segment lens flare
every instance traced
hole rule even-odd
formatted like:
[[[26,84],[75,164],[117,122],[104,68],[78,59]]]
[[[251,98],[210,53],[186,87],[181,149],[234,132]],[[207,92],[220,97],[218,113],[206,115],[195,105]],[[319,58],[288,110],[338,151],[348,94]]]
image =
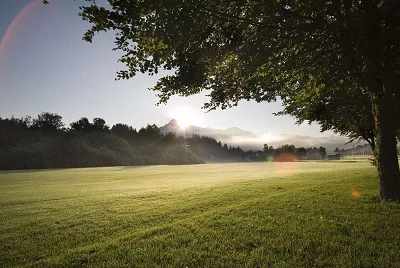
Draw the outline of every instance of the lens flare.
[[[353,190],[351,194],[354,199],[358,199],[360,196],[360,192],[357,190]]]
[[[275,163],[275,168],[276,172],[285,176],[289,176],[299,172],[299,166],[294,155],[287,153],[282,153],[275,157],[274,161]]]
[[[6,49],[9,44],[14,31],[15,31],[16,27],[20,24],[22,20],[31,9],[35,6],[41,4],[41,0],[33,0],[30,2],[23,8],[21,10],[14,18],[3,35],[0,42],[0,64],[2,59],[5,55]]]
[[[294,155],[287,153],[281,153],[283,154],[279,154],[275,159],[276,162],[294,162],[296,161],[296,157]]]

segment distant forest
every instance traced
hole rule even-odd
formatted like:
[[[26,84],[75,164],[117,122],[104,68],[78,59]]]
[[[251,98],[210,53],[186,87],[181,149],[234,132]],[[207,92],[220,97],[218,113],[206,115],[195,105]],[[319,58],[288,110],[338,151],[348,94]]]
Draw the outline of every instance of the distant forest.
[[[263,149],[258,151],[245,151],[239,147],[232,147],[217,141],[213,138],[196,135],[186,138],[177,136],[173,133],[162,134],[158,126],[154,125],[148,125],[137,130],[130,126],[120,123],[109,127],[102,118],[94,118],[91,123],[85,116],[66,127],[62,120],[62,116],[57,114],[44,112],[40,114],[35,118],[30,117],[16,118],[0,118],[0,169],[34,169],[111,166],[177,164],[199,164],[207,162],[255,161],[278,160],[289,161],[293,159],[278,158],[285,152],[300,160],[310,157],[314,159],[323,159],[326,154],[325,148],[297,148],[293,145],[285,145],[275,149],[265,144]]]

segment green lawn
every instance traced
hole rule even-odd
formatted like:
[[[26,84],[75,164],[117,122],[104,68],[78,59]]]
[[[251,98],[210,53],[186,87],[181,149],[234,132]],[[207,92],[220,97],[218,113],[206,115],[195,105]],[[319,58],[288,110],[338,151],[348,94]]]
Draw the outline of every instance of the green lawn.
[[[375,169],[366,162],[332,162],[252,163],[214,164],[186,166],[121,167],[28,171],[0,171],[0,267],[28,266],[39,267],[169,267],[400,267],[400,204],[372,202],[371,197],[378,193],[379,185]]]

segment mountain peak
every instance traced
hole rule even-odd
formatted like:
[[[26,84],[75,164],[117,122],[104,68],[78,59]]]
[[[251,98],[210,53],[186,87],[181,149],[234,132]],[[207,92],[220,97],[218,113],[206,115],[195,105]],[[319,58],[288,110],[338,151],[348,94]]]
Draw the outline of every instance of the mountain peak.
[[[243,130],[237,127],[231,127],[224,130],[228,131],[243,131]]]
[[[237,127],[233,127],[223,130],[230,136],[241,136],[250,138],[254,138],[257,136],[252,133],[248,131],[243,130]]]
[[[173,119],[166,125],[175,126],[179,125],[178,121],[175,119]]]
[[[179,127],[179,122],[173,118],[169,123],[159,128],[162,133],[174,132],[174,133],[178,134],[190,135],[195,134],[203,136],[206,136],[214,138],[218,140],[224,140],[233,137],[253,138],[256,137],[253,133],[243,130],[237,127],[232,127],[224,130],[222,129],[205,128],[197,126],[191,125],[187,127],[183,130]]]
[[[284,144],[292,144],[298,147],[317,147],[322,146],[332,151],[337,147],[343,148],[344,144],[348,141],[347,138],[336,136],[325,137],[319,138],[307,136],[288,134],[277,134],[279,133],[268,134],[258,137],[252,133],[241,129],[237,127],[232,127],[225,129],[204,128],[202,127],[192,125],[184,129],[179,128],[178,120],[172,119],[169,123],[164,126],[160,127],[160,131],[163,133],[171,132],[188,137],[194,134],[202,136],[207,136],[228,144],[235,146],[241,145],[239,146],[246,149],[253,149],[257,150],[262,149],[264,144],[267,143],[275,147],[278,147]]]

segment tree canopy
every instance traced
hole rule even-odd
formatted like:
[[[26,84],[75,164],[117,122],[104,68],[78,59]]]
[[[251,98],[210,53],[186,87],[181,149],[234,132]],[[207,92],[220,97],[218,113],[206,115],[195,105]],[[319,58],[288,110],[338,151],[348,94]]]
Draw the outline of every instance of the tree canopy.
[[[54,131],[62,129],[64,127],[64,123],[62,121],[62,116],[61,116],[57,114],[45,112],[43,112],[37,116],[37,118],[32,120],[32,128],[43,129],[43,130]]]
[[[197,164],[205,161],[220,162],[265,161],[275,159],[282,161],[295,161],[295,155],[298,159],[313,158],[316,152],[325,151],[325,148],[297,148],[293,145],[283,145],[275,149],[271,146],[264,145],[264,151],[246,151],[239,147],[224,145],[213,138],[194,134],[187,137],[178,136],[174,133],[162,133],[157,125],[148,125],[137,130],[131,126],[120,123],[113,125],[111,129],[107,128],[104,120],[100,118],[94,118],[91,124],[87,118],[83,117],[77,121],[70,124],[70,128],[49,128],[47,124],[36,124],[30,117],[18,118],[0,118],[0,169],[29,169],[52,168],[87,167],[98,166],[178,164]],[[38,117],[43,119],[43,114],[59,119],[63,117],[55,113],[42,113]],[[281,158],[282,154],[290,154],[290,158]]]
[[[94,5],[82,8],[81,17],[95,25],[85,35],[85,40],[91,42],[96,31],[116,30],[116,49],[125,52],[120,61],[126,64],[127,69],[119,72],[118,77],[124,79],[130,78],[138,72],[154,74],[161,68],[175,70],[174,74],[161,79],[154,88],[160,92],[160,102],[167,101],[170,96],[176,94],[184,96],[197,93],[202,90],[209,90],[211,99],[206,108],[225,107],[236,104],[241,99],[253,99],[257,101],[272,100],[284,90],[299,90],[303,88],[318,90],[328,87],[340,90],[347,86],[343,81],[359,84],[361,90],[367,89],[374,94],[379,94],[379,89],[366,86],[369,73],[387,71],[387,75],[395,76],[394,66],[398,66],[399,62],[398,38],[399,34],[398,20],[399,5],[398,1],[318,1],[314,0],[302,1],[250,1],[246,0],[234,1],[157,1],[110,1],[111,9]],[[372,71],[368,65],[373,65]]]
[[[381,180],[381,197],[385,199],[400,199],[400,178],[396,147],[396,124],[393,115],[399,94],[400,76],[400,2],[396,0],[342,0],[332,1],[310,0],[237,0],[233,1],[215,0],[137,1],[109,0],[109,6],[101,7],[92,0],[87,0],[91,4],[82,8],[80,15],[93,26],[84,35],[85,40],[91,42],[97,32],[112,30],[116,34],[115,49],[124,52],[120,60],[127,67],[116,74],[119,79],[128,79],[140,72],[153,75],[163,68],[174,72],[160,79],[153,89],[157,91],[161,103],[166,101],[173,95],[189,96],[205,90],[210,98],[204,107],[208,109],[225,108],[237,105],[240,100],[271,101],[282,96],[287,105],[287,112],[298,117],[305,109],[311,112],[300,118],[320,121],[327,128],[334,127],[340,133],[358,134],[373,125],[374,137],[368,137],[375,146],[378,170]],[[355,107],[344,100],[344,95],[352,100],[363,101],[360,106],[369,111],[365,117],[356,120],[361,121],[362,129],[353,122],[344,125],[336,123],[341,114],[343,119]],[[313,95],[320,96],[319,101],[307,102]],[[313,117],[313,108],[324,116]],[[337,101],[347,108],[341,109]],[[330,113],[320,111],[321,106]]]
[[[281,115],[285,114],[294,116],[299,124],[305,121],[312,122],[318,122],[321,127],[321,131],[332,130],[334,133],[349,137],[349,142],[366,140],[374,151],[375,147],[375,141],[376,135],[375,133],[374,118],[372,111],[372,103],[368,95],[362,92],[358,92],[350,87],[340,91],[336,90],[334,92],[324,91],[314,92],[311,94],[304,89],[296,94],[288,94],[282,98],[285,107],[283,111],[276,114]]]

